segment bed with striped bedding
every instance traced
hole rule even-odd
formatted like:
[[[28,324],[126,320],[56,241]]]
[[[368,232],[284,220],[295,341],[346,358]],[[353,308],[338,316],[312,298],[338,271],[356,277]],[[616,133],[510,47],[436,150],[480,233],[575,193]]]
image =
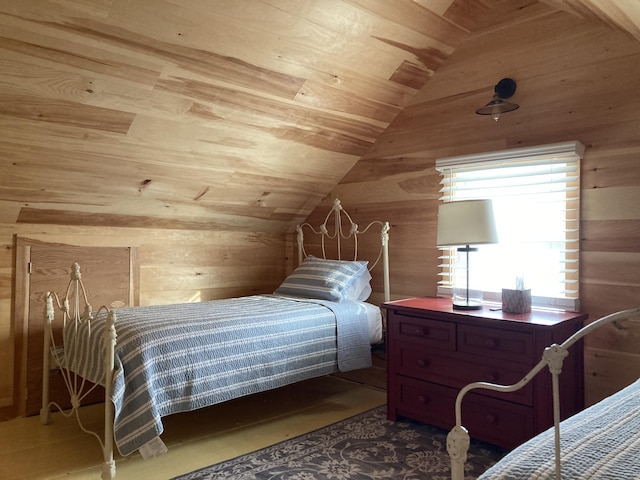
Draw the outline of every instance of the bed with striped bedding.
[[[175,413],[193,410],[243,396],[330,373],[369,367],[371,363],[369,324],[366,310],[361,302],[347,300],[339,302],[268,295],[257,295],[245,297],[194,303],[116,309],[117,344],[115,350],[112,401],[115,406],[114,423],[114,440],[122,456],[140,449],[144,457],[165,451],[159,437],[163,430],[162,417]],[[99,384],[104,383],[104,336],[106,313],[102,312],[91,323],[69,324],[66,330],[64,347],[69,368],[87,379]]]
[[[68,416],[75,415],[82,429],[96,437],[103,452],[102,478],[112,480],[116,475],[114,443],[123,456],[138,450],[144,458],[164,454],[166,448],[160,437],[163,431],[162,418],[172,414],[192,410],[334,372],[365,368],[371,366],[371,345],[384,340],[381,308],[366,301],[372,293],[370,270],[380,263],[384,301],[390,301],[388,243],[389,222],[373,220],[362,230],[344,210],[339,200],[334,198],[332,208],[318,229],[306,223],[297,226],[298,265],[273,293],[243,297],[182,304],[126,307],[102,306],[93,311],[77,263],[72,265],[71,278],[64,297],[47,291],[45,313],[41,424],[50,423],[52,407]],[[105,386],[104,431],[99,433],[83,426],[78,410],[97,386]],[[63,378],[71,399],[71,409],[65,409],[50,399],[49,378],[51,370],[57,370]],[[358,259],[358,238],[369,231],[378,237],[380,250],[373,262]],[[304,244],[304,230],[319,239],[321,258],[307,254]],[[342,259],[342,244],[351,241],[351,260]],[[56,341],[62,328],[63,345]],[[328,248],[335,249],[333,257],[326,254]],[[62,312],[62,319],[56,318],[56,311]]]
[[[640,479],[640,378],[629,386],[561,423],[562,480],[568,480]],[[512,451],[499,462],[480,476],[477,480],[555,480],[554,433],[552,428],[535,437]]]

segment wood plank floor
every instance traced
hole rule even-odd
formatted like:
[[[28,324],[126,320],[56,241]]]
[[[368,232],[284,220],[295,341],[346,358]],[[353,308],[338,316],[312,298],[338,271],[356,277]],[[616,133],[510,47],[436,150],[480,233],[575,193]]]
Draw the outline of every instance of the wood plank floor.
[[[144,460],[137,453],[125,458],[116,455],[117,480],[132,479],[161,480],[244,454],[313,430],[386,403],[385,370],[374,356],[374,367],[349,374],[323,377],[192,412],[172,416],[163,420],[165,430],[162,437],[170,451],[162,457]],[[96,440],[80,430],[74,418],[65,418],[59,413],[54,413],[50,425],[41,426],[38,417],[20,418],[0,423],[0,479],[99,479],[101,470],[101,452]],[[102,405],[82,407],[82,416],[87,425],[99,429],[102,424]]]

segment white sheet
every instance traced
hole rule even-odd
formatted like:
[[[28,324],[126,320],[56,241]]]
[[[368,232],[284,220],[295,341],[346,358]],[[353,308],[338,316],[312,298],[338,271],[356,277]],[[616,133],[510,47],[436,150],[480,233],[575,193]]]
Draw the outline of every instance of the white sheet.
[[[365,302],[361,302],[367,312],[367,316],[369,324],[369,336],[371,345],[381,342],[383,338],[382,317],[381,309],[376,305],[369,303]]]

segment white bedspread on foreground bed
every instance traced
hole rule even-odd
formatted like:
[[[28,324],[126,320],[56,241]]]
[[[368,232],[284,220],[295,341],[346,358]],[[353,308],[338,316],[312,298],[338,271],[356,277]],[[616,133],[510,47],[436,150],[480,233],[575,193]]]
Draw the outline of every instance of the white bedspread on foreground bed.
[[[640,379],[622,390],[561,423],[561,442],[562,480],[640,479]],[[555,480],[554,433],[552,427],[515,449],[477,479],[479,480]]]
[[[218,403],[244,395],[264,391],[309,378],[335,372],[368,367],[371,363],[369,323],[365,307],[359,302],[349,301],[335,302],[307,299],[294,299],[271,295],[257,295],[247,297],[183,304],[116,309],[117,344],[115,354],[114,388],[112,397],[115,407],[114,431],[116,444],[121,454],[127,455],[149,443],[158,442],[163,429],[161,417]],[[96,383],[104,384],[104,354],[103,335],[106,315],[102,314],[91,322],[90,346],[73,340],[70,327],[65,332],[65,349],[70,369]]]

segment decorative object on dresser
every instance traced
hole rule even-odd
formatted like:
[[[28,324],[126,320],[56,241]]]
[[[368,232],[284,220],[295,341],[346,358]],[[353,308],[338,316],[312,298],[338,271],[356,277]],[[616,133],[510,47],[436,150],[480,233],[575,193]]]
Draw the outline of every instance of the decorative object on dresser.
[[[482,310],[466,311],[454,310],[448,298],[410,298],[384,303],[381,307],[387,311],[387,374],[388,418],[408,417],[450,430],[455,424],[455,400],[460,389],[472,381],[509,383],[517,381],[537,363],[539,353],[545,346],[563,341],[580,329],[587,318],[586,314],[547,310],[534,310],[525,314],[509,314],[486,307]],[[548,373],[531,382],[525,389],[515,393],[503,394],[487,391],[469,394],[465,401],[465,423],[474,438],[507,448],[512,448],[553,425],[553,411],[551,397],[551,379]],[[563,406],[562,419],[584,408],[584,394],[582,345],[578,344],[564,364],[565,381],[560,394]]]
[[[502,288],[502,310],[506,313],[514,313],[519,314],[531,312],[531,289],[508,289]]]
[[[492,201],[485,199],[448,202],[441,204],[438,211],[437,246],[459,246],[456,251],[466,254],[464,267],[461,263],[460,259],[456,259],[454,268],[453,295],[453,307],[457,309],[468,310],[482,309],[482,289],[470,288],[469,252],[478,250],[470,245],[498,243]]]

